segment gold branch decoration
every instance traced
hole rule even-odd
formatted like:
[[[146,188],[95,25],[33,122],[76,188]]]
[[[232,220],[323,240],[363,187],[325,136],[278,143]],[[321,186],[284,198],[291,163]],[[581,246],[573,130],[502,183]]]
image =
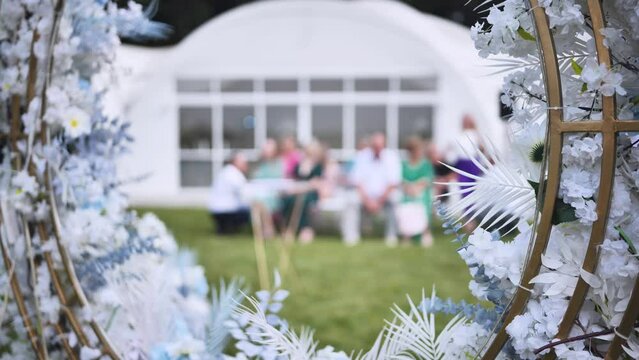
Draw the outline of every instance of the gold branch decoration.
[[[600,181],[596,207],[597,219],[593,224],[588,246],[581,269],[589,273],[594,273],[598,263],[598,249],[605,237],[606,225],[609,215],[616,161],[617,134],[621,132],[639,132],[639,120],[618,120],[616,112],[615,95],[602,97],[602,111],[603,119],[599,121],[588,120],[571,122],[564,121],[563,116],[562,82],[553,37],[544,8],[540,5],[538,0],[529,0],[529,8],[533,18],[536,31],[536,38],[542,63],[542,72],[546,91],[548,121],[545,145],[545,169],[547,173],[546,187],[538,193],[544,200],[533,242],[523,269],[520,283],[496,333],[489,344],[482,358],[486,360],[495,359],[508,339],[506,328],[516,316],[523,312],[534,288],[531,280],[540,273],[542,256],[548,244],[552,227],[552,217],[558,193],[562,161],[562,146],[564,134],[580,132],[601,133],[603,153],[601,161]],[[620,324],[614,331],[614,337],[605,356],[605,360],[616,360],[621,356],[623,346],[639,316],[639,277],[637,277],[630,300]],[[611,57],[609,49],[604,45],[604,40],[601,30],[606,26],[601,0],[587,0],[587,7],[592,22],[598,62],[609,70],[611,66]],[[580,276],[555,337],[561,341],[567,338],[581,309],[590,286]],[[552,352],[545,357],[551,359],[555,357]]]

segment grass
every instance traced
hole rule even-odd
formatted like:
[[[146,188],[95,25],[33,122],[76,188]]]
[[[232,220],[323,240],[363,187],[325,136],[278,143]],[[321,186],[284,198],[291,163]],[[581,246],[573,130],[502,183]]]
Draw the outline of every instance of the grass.
[[[322,345],[329,344],[347,352],[368,348],[384,325],[384,319],[391,319],[390,307],[395,303],[406,308],[406,294],[416,300],[421,297],[422,289],[429,295],[432,288],[436,284],[437,295],[443,297],[472,300],[467,285],[470,278],[467,268],[456,252],[456,246],[448,235],[443,234],[440,227],[434,230],[435,244],[432,248],[424,249],[415,246],[392,248],[386,247],[380,237],[365,239],[359,246],[345,247],[337,237],[319,237],[313,244],[302,246],[296,245],[292,251],[292,260],[297,276],[285,276],[282,285],[292,293],[286,301],[282,314],[296,330],[305,325],[316,330],[315,335]],[[213,226],[207,212],[200,209],[187,209],[143,208],[140,212],[152,211],[162,219],[173,233],[181,247],[193,250],[198,256],[199,263],[204,267],[209,281],[215,284],[220,278],[229,279],[235,276],[242,276],[253,289],[258,289],[258,284],[253,242],[250,233],[231,237],[218,237],[213,232]],[[278,244],[272,241],[267,244],[267,253],[270,268],[276,267],[278,263]]]

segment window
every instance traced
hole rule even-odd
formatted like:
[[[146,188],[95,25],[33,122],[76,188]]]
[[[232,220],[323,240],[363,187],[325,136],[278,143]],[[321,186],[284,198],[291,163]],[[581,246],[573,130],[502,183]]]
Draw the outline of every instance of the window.
[[[259,146],[266,137],[278,139],[288,135],[304,142],[313,137],[325,144],[337,161],[349,160],[360,141],[376,132],[386,133],[390,146],[403,145],[407,137],[415,135],[427,139],[432,138],[435,125],[434,120],[437,96],[428,96],[438,91],[438,77],[425,73],[421,75],[388,76],[380,75],[343,78],[337,75],[320,75],[300,78],[274,74],[270,76],[252,78],[246,74],[233,77],[205,79],[196,77],[175,78],[179,104],[179,180],[182,187],[208,187],[216,172],[233,151],[242,151],[248,155],[252,167],[259,156]]]
[[[412,91],[433,91],[437,89],[437,79],[435,76],[429,77],[400,78],[400,90],[409,92]]]
[[[223,92],[253,92],[253,80],[249,79],[229,79],[227,80],[222,80],[220,84],[220,90]]]
[[[212,110],[208,107],[182,107],[179,111],[179,122],[180,144],[180,149],[211,149],[212,129],[211,130]]]
[[[355,111],[355,133],[356,137],[355,141],[357,142],[361,139],[371,135],[376,132],[382,132],[386,133],[386,107],[382,105],[366,106],[360,105],[362,106],[356,106]]]
[[[430,106],[403,106],[399,108],[399,122],[398,126],[399,134],[399,142],[400,146],[403,146],[407,138],[411,136],[418,136],[425,139],[430,139],[432,136],[433,108]]]
[[[368,92],[383,92],[389,90],[389,80],[381,78],[368,78],[364,79],[355,79],[355,91]]]
[[[201,80],[181,79],[177,79],[177,89],[178,93],[205,93],[210,91],[210,80]]]
[[[284,136],[290,136],[288,135],[296,136],[297,132],[297,106],[268,106],[266,110],[266,135],[270,138],[280,138]]]
[[[339,92],[343,91],[343,81],[340,79],[310,79],[310,90],[313,92]]]
[[[223,109],[223,128],[224,148],[247,149],[254,148],[255,145],[254,134],[255,125],[254,110],[252,106],[225,106]]]
[[[296,79],[271,79],[265,81],[265,92],[297,92],[298,88],[298,84]]]
[[[334,149],[338,149],[342,147],[342,129],[343,111],[341,106],[337,105],[323,105],[321,106],[313,106],[312,111],[312,131],[313,137],[325,144]]]
[[[194,160],[182,160],[180,164],[180,183],[182,187],[209,187],[212,182],[212,165],[211,161]]]

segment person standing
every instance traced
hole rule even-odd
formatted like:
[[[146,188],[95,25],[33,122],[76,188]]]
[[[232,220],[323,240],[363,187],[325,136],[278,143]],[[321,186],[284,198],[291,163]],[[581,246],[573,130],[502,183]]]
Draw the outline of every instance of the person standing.
[[[402,162],[402,188],[403,192],[402,203],[420,203],[423,207],[427,221],[426,226],[422,234],[414,236],[424,247],[432,246],[433,240],[431,231],[432,217],[433,189],[434,176],[435,177],[433,165],[428,158],[425,157],[425,151],[423,141],[417,137],[412,137],[407,140],[405,147],[408,152],[408,158]]]
[[[350,180],[356,190],[356,197],[345,205],[342,221],[343,240],[349,245],[353,245],[359,242],[361,235],[361,211],[373,216],[383,214],[385,219],[385,241],[388,246],[395,246],[397,242],[397,231],[394,210],[397,200],[397,190],[401,183],[401,163],[397,152],[386,148],[386,139],[384,133],[374,133],[370,139],[369,147],[359,152],[356,156],[350,176]]]
[[[230,234],[237,233],[243,225],[247,224],[250,220],[250,211],[249,206],[245,199],[244,193],[247,182],[246,174],[248,170],[248,162],[245,156],[240,153],[236,153],[231,158],[229,163],[225,165],[213,183],[210,193],[208,203],[208,209],[216,225],[216,230],[218,234]]]

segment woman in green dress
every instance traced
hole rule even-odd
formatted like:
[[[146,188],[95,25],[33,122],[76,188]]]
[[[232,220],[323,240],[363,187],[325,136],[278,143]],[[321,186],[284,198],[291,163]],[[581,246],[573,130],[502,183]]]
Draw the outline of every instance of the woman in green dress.
[[[402,162],[402,176],[403,202],[413,202],[417,201],[423,204],[428,221],[428,225],[422,234],[414,236],[413,239],[420,242],[422,246],[428,247],[432,245],[433,241],[431,230],[432,217],[433,189],[433,183],[435,175],[433,165],[425,155],[425,147],[423,141],[417,137],[410,137],[406,143],[406,149],[408,152],[408,158]]]
[[[252,179],[257,180],[275,180],[284,178],[284,168],[282,160],[278,155],[278,146],[276,141],[270,138],[265,141],[262,147],[260,160],[256,167],[252,173]],[[253,204],[258,211],[263,228],[263,233],[266,240],[275,236],[274,216],[281,206],[279,195],[276,191],[264,191],[254,195],[255,197]]]

